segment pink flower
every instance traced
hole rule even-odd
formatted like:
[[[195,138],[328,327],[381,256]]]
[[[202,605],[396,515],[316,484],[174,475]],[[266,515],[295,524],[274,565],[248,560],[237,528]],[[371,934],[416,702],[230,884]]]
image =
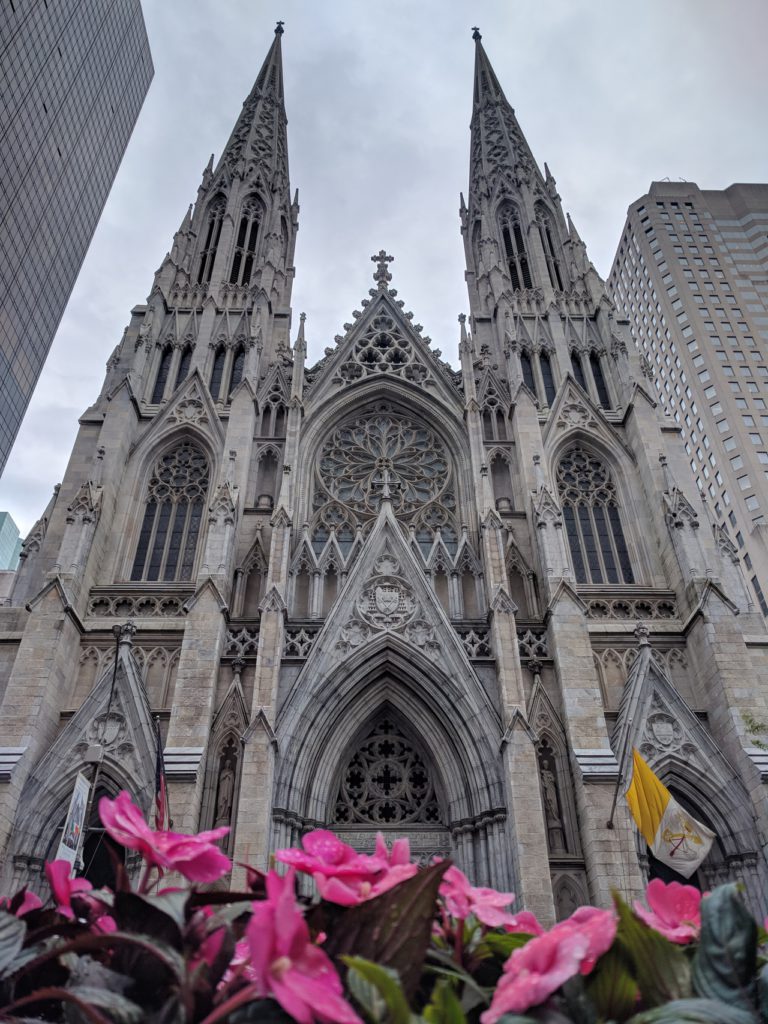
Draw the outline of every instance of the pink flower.
[[[480,922],[489,927],[500,927],[514,924],[515,918],[506,908],[515,900],[514,893],[501,893],[489,888],[471,886],[467,878],[458,868],[451,866],[444,875],[439,892],[444,901],[449,914],[462,921],[473,914]]]
[[[405,837],[395,841],[390,852],[381,833],[377,834],[376,851],[373,856],[360,854],[327,830],[316,830],[302,838],[304,851],[289,849],[278,851],[276,855],[278,859],[312,875],[322,899],[344,906],[353,906],[377,896],[417,873],[418,867],[410,862],[409,842]]]
[[[130,796],[126,791],[121,791],[114,801],[102,796],[99,805],[99,813],[106,830],[115,841],[128,848],[138,850],[148,865],[157,867],[162,871],[173,870],[178,872],[190,881],[205,882],[215,882],[231,868],[231,862],[213,842],[230,832],[226,827],[191,835],[182,834],[169,831],[154,831],[146,824],[140,810],[132,802]]]
[[[684,944],[698,938],[701,926],[700,908],[702,896],[701,892],[694,887],[675,882],[666,884],[659,879],[652,879],[646,890],[646,898],[650,911],[638,902],[634,902],[635,913],[648,925],[674,943]]]
[[[31,911],[38,909],[43,905],[41,900],[35,893],[24,888],[12,898],[6,897],[0,897],[0,908],[10,913],[14,913],[16,917],[21,917]]]
[[[343,997],[342,984],[327,954],[310,942],[309,929],[296,904],[294,889],[295,870],[291,868],[283,879],[271,870],[266,879],[267,899],[253,903],[253,913],[246,931],[246,939],[250,948],[251,972],[262,997],[273,996],[287,1013],[301,1024],[313,1024],[316,1020],[328,1024],[362,1024],[361,1020]]]
[[[589,946],[588,938],[575,929],[553,930],[533,939],[521,948],[514,950],[504,967],[504,972],[495,990],[490,1008],[481,1015],[481,1024],[494,1024],[507,1013],[520,1014],[532,1006],[540,1005],[566,981],[578,973]]]
[[[569,918],[555,926],[553,931],[561,933],[566,930],[576,931],[587,938],[588,948],[580,966],[580,973],[585,976],[591,972],[599,958],[611,947],[617,931],[617,918],[614,910],[603,910],[589,906],[584,906],[577,909]]]
[[[88,892],[92,889],[91,883],[83,878],[71,878],[71,864],[67,861],[62,859],[45,863],[45,872],[59,913],[70,919],[75,919],[76,915],[71,902],[73,895]]]
[[[537,936],[543,934],[544,930],[533,913],[529,911],[520,911],[512,916],[511,921],[507,922],[504,926],[505,931],[509,933],[522,933]]]
[[[276,852],[276,859],[290,865],[307,874],[329,877],[348,877],[359,876],[364,879],[388,867],[388,861],[375,858],[357,853],[352,847],[344,843],[330,831],[320,829],[309,833],[302,838],[303,851],[295,849],[284,849]]]
[[[495,992],[490,1008],[481,1016],[481,1024],[493,1024],[506,1013],[522,1013],[530,1007],[540,1005],[567,980],[578,973],[585,975],[592,971],[597,961],[612,945],[617,929],[616,913],[611,910],[606,911],[591,907],[581,907],[568,919],[556,925],[548,932],[540,934],[524,946],[514,951],[504,966],[504,972]],[[531,913],[532,922],[541,927]]]

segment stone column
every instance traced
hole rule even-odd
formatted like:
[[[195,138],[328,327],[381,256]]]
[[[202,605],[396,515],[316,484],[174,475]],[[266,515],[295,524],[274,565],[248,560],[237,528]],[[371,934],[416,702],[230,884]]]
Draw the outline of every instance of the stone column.
[[[69,692],[78,665],[81,625],[60,582],[53,579],[33,601],[10,678],[0,708],[0,744],[7,750],[12,750],[15,763],[10,764],[0,784],[0,854],[5,849],[12,828],[19,796],[29,773],[53,740],[60,724],[60,694]]]
[[[240,791],[235,838],[234,860],[261,869],[267,868],[270,849],[274,771],[278,747],[275,733],[278,687],[283,648],[286,607],[282,594],[287,576],[291,531],[290,521],[284,512],[279,511],[274,518],[267,592],[260,607],[261,619],[250,721],[243,745]],[[233,887],[242,883],[242,869],[234,868]]]
[[[544,812],[542,806],[534,735],[526,720],[524,686],[518,646],[514,604],[507,593],[503,545],[503,533],[497,514],[492,512],[488,516],[482,531],[483,553],[487,579],[494,591],[491,601],[490,635],[499,683],[503,734],[500,744],[508,812],[507,830],[515,864],[518,905],[534,912],[542,922],[554,922],[554,908],[550,875]]]
[[[612,889],[617,889],[628,899],[639,897],[644,888],[636,853],[634,827],[624,800],[618,801],[612,829],[607,827],[619,769],[610,741],[603,711],[602,697],[592,655],[592,649],[582,602],[567,583],[563,583],[549,607],[548,647],[553,656],[562,697],[563,718],[570,751],[572,773],[591,900],[599,906],[610,906]]]

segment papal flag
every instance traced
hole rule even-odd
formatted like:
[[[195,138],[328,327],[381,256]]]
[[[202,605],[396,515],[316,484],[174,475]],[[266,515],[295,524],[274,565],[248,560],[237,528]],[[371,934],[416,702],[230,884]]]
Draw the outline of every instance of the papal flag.
[[[686,879],[696,871],[708,854],[715,837],[713,832],[693,818],[674,798],[637,750],[633,747],[633,776],[626,793],[626,798],[638,828],[656,858],[676,871]]]

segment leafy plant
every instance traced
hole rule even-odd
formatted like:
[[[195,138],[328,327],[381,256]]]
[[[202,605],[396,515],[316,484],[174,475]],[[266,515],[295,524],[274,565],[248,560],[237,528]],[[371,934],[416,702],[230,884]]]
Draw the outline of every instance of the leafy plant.
[[[609,910],[586,907],[546,931],[530,912],[512,912],[513,895],[475,887],[448,860],[423,868],[411,863],[406,841],[398,840],[390,850],[381,838],[373,855],[359,854],[322,829],[304,837],[301,850],[278,851],[276,859],[290,865],[286,873],[248,871],[249,886],[242,892],[209,891],[207,886],[232,868],[216,844],[221,832],[187,836],[149,829],[125,793],[99,808],[110,836],[140,853],[145,865],[135,886],[121,865],[115,864],[115,890],[93,890],[85,880],[71,878],[64,861],[46,865],[51,894],[46,904],[28,889],[0,902],[0,1022],[71,1024],[284,1024],[295,1019],[305,1024],[560,1024],[753,1024],[768,1020],[768,970],[759,954],[766,935],[748,914],[739,885],[723,885],[703,898],[691,887],[653,881],[646,892],[649,907],[628,905],[617,893]],[[311,874],[324,897],[311,900],[296,896],[295,871]],[[160,887],[169,870],[186,877],[185,887]]]

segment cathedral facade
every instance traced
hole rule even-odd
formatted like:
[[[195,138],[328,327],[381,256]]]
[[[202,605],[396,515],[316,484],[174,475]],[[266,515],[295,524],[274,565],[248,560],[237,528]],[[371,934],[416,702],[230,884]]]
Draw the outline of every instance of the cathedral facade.
[[[449,855],[477,883],[515,891],[522,905],[549,921],[586,902],[608,903],[612,887],[635,896],[656,866],[616,795],[636,746],[683,805],[718,836],[696,882],[742,878],[753,903],[766,910],[766,755],[761,742],[768,694],[768,634],[741,577],[737,553],[697,495],[676,425],[660,413],[644,367],[562,204],[548,167],[541,174],[477,33],[468,193],[460,208],[470,311],[458,321],[460,370],[443,361],[392,286],[391,256],[373,256],[373,285],[320,361],[307,366],[303,314],[296,323],[291,305],[299,206],[289,186],[280,27],[218,164],[211,163],[151,287],[109,360],[101,394],[83,416],[66,475],[25,543],[11,598],[0,610],[0,831],[5,889],[22,882],[41,886],[42,864],[55,855],[76,773],[92,779],[96,796],[127,789],[148,813],[153,800],[159,723],[174,829],[190,831],[229,824],[228,854],[264,868],[272,851],[326,826],[360,849],[371,849],[377,831],[408,837],[417,856]],[[88,873],[103,841],[92,803],[83,856]]]

